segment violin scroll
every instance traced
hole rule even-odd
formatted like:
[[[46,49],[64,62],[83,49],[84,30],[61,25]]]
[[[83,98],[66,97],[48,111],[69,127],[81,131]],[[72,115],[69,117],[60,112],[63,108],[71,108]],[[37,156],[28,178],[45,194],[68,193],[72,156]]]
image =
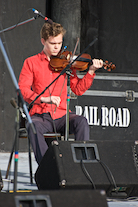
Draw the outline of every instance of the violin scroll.
[[[113,65],[111,61],[110,64],[108,61],[105,61],[103,64],[104,69],[108,71],[114,70],[116,67],[114,63]]]

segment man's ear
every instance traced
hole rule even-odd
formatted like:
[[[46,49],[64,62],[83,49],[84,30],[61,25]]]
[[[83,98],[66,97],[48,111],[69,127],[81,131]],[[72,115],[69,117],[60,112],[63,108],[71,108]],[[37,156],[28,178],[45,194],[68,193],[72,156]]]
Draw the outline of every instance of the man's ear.
[[[41,38],[41,42],[43,46],[45,43],[45,42],[44,38]]]

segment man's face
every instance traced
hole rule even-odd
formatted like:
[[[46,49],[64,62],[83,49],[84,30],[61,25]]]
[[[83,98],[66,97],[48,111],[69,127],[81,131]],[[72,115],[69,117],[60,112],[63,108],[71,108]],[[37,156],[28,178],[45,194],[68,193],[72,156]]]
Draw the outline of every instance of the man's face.
[[[56,56],[59,52],[61,49],[62,44],[63,40],[63,36],[64,35],[60,34],[59,35],[55,37],[51,36],[45,41],[42,37],[41,41],[44,46],[43,51],[44,49],[45,54],[50,58],[52,56]]]

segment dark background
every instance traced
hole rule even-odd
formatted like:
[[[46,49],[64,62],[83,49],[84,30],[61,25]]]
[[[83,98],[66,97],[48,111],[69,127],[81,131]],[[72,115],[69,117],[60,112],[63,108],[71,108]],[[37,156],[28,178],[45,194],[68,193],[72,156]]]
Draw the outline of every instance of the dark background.
[[[64,45],[67,45],[69,51],[73,51],[78,37],[81,38],[76,53],[83,51],[97,36],[99,40],[91,47],[87,51],[91,56],[93,58],[100,58],[104,60],[112,61],[116,65],[116,69],[109,74],[113,76],[123,74],[128,76],[133,75],[137,76],[137,70],[138,60],[137,55],[138,49],[137,45],[138,21],[138,16],[137,12],[138,8],[138,2],[135,0],[116,0],[118,1],[110,0],[69,0],[71,1],[63,0],[40,0],[42,1],[34,0],[26,1],[28,0],[0,0],[0,30],[4,29],[23,21],[31,18],[35,16],[30,8],[34,8],[53,20],[53,21],[61,23],[67,31],[67,33],[64,39]],[[42,46],[40,42],[40,29],[45,21],[40,17],[35,20],[9,31],[0,34],[3,43],[17,79],[18,79],[24,59],[41,51],[42,50]],[[1,52],[0,53],[0,151],[10,151],[14,139],[16,110],[11,106],[10,101],[12,97],[16,98],[17,94],[13,83]],[[97,74],[102,74],[108,72],[103,69],[97,71]],[[21,144],[20,149],[26,149],[26,141]],[[97,105],[98,105],[100,101],[99,99]],[[104,140],[104,135],[102,135],[102,136]]]

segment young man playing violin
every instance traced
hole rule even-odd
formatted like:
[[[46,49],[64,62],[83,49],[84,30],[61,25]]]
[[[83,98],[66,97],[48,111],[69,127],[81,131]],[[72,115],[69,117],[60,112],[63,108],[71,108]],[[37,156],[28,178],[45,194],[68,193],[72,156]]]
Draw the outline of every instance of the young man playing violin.
[[[33,133],[31,126],[27,122],[26,126],[28,133],[29,138],[34,152],[37,163],[40,164],[41,160],[48,148],[47,144],[43,135],[44,133],[53,132],[56,130],[57,133],[65,134],[66,123],[67,97],[67,84],[66,73],[58,78],[34,103],[34,104],[30,111],[31,118],[33,123],[36,130],[36,134]],[[65,32],[64,28],[58,23],[48,24],[50,23],[45,23],[42,28],[40,33],[41,35],[41,42],[43,46],[43,51],[38,54],[28,58],[25,60],[19,77],[19,86],[24,99],[26,102],[31,103],[59,74],[59,72],[55,72],[50,65],[50,60],[51,56],[56,56],[61,50],[63,39]],[[95,71],[103,66],[103,61],[98,59],[93,59],[93,64],[89,68],[88,72],[84,76],[82,79],[79,79],[76,74],[76,70],[72,68],[72,74],[70,77],[70,86],[72,91],[77,95],[82,95],[85,91],[91,87],[93,80],[95,76]],[[72,112],[69,112],[69,133],[75,135],[75,141],[89,140],[89,126],[85,117],[79,116]]]

